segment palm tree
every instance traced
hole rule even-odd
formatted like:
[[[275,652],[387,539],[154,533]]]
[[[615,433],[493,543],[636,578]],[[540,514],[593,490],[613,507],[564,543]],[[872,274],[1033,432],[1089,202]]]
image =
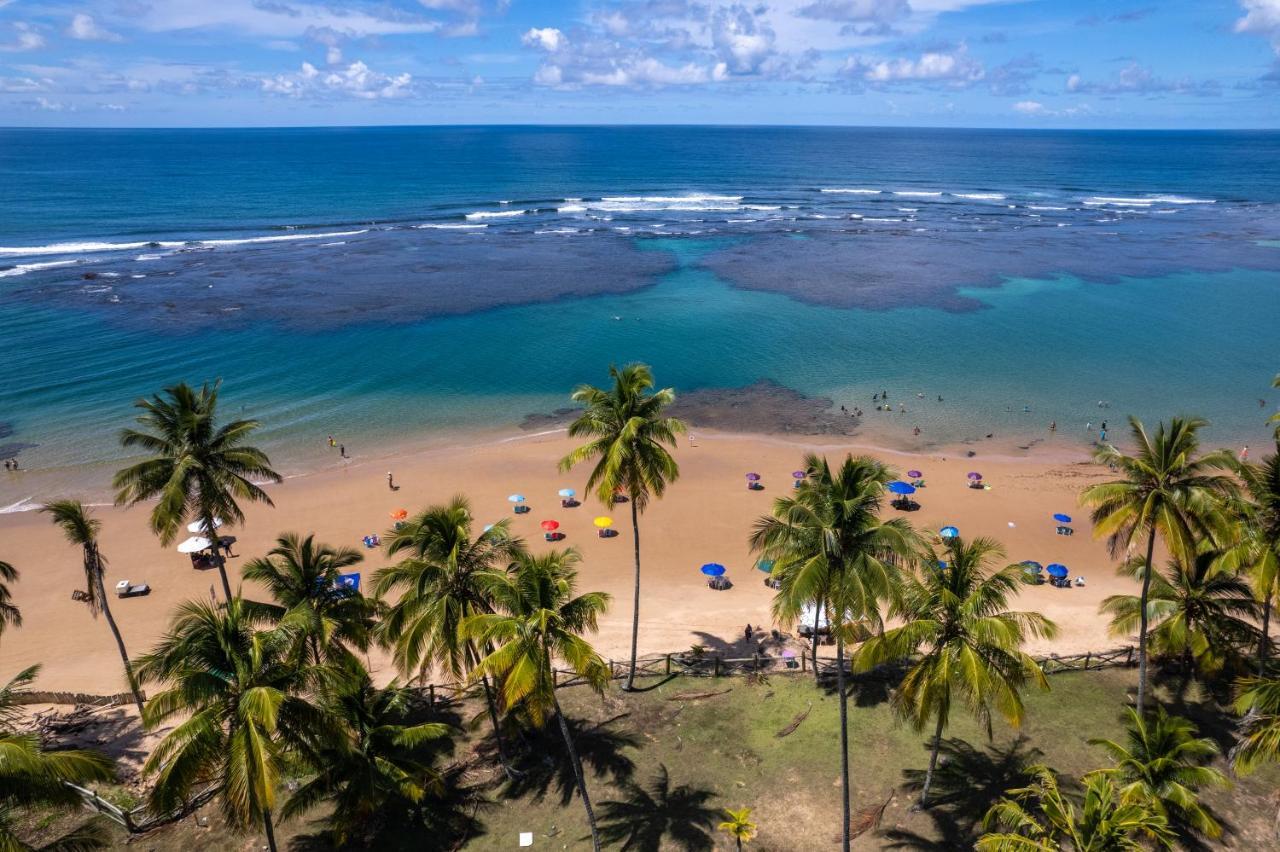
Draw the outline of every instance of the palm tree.
[[[296,640],[285,631],[261,631],[238,596],[220,607],[196,600],[180,606],[169,631],[152,651],[138,659],[135,670],[141,682],[157,682],[165,687],[148,701],[143,720],[150,730],[172,719],[182,719],[167,733],[146,762],[143,772],[156,775],[150,802],[160,812],[186,803],[197,783],[210,782],[220,789],[224,815],[231,825],[243,828],[260,821],[272,852],[276,850],[273,821],[276,793],[291,753],[302,751],[302,746],[333,735],[329,718],[303,695],[306,682],[318,673],[313,669],[296,665],[289,652]]]
[[[104,615],[115,640],[123,664],[127,682],[141,718],[143,711],[143,699],[131,666],[128,653],[118,627],[111,613],[104,583],[104,576],[106,561],[99,548],[98,539],[101,524],[80,501],[61,500],[52,502],[42,507],[41,511],[50,514],[54,523],[61,528],[69,543],[82,549],[89,612],[96,618],[99,611]]]
[[[281,819],[291,819],[327,801],[332,807],[325,819],[337,846],[346,846],[352,835],[374,835],[380,823],[392,815],[409,817],[421,825],[421,811],[432,793],[442,790],[442,778],[433,765],[436,745],[449,738],[450,728],[443,723],[409,723],[415,709],[412,693],[394,682],[384,688],[376,688],[358,660],[348,660],[345,681],[325,703],[325,709],[341,726],[344,736],[331,742],[320,740],[311,758],[319,772],[295,791],[282,808]]]
[[[748,842],[754,838],[757,830],[756,824],[750,821],[751,808],[724,809],[729,818],[718,825],[718,829],[728,834],[735,840],[737,850],[741,852],[744,843]]]
[[[20,627],[22,623],[21,611],[12,601],[12,595],[8,585],[15,582],[19,579],[19,571],[9,563],[0,560],[0,634],[7,626]]]
[[[1264,675],[1270,647],[1270,619],[1273,603],[1280,586],[1280,441],[1275,452],[1259,463],[1239,463],[1237,471],[1244,484],[1245,497],[1235,505],[1242,522],[1238,526],[1237,543],[1225,553],[1227,567],[1244,571],[1250,580],[1255,596],[1263,605],[1258,651],[1257,675]]]
[[[1163,707],[1157,705],[1155,712],[1144,718],[1133,708],[1125,707],[1126,740],[1124,744],[1105,739],[1090,739],[1090,743],[1104,748],[1117,765],[1111,772],[1120,785],[1119,791],[1123,800],[1146,799],[1175,826],[1185,826],[1210,838],[1221,836],[1222,827],[1198,800],[1199,790],[1211,787],[1225,787],[1230,783],[1222,772],[1206,764],[1220,752],[1213,740],[1197,737],[1195,724],[1185,718],[1168,716]]]
[[[1217,672],[1243,648],[1252,648],[1258,640],[1258,630],[1254,625],[1259,613],[1258,605],[1247,582],[1224,566],[1220,551],[1204,550],[1189,559],[1184,555],[1171,559],[1163,572],[1158,572],[1148,581],[1145,577],[1146,565],[1139,559],[1128,560],[1119,570],[1120,575],[1143,579],[1148,592],[1145,612],[1141,610],[1141,599],[1136,595],[1111,595],[1101,602],[1100,611],[1111,616],[1110,631],[1117,636],[1131,635],[1146,615],[1149,651],[1158,657],[1181,658],[1187,671]]]
[[[237,500],[245,500],[273,505],[269,496],[253,480],[281,482],[264,452],[245,443],[259,424],[253,420],[237,420],[217,426],[218,383],[202,386],[199,393],[184,383],[165,389],[164,395],[136,401],[134,406],[144,412],[136,419],[143,429],[123,429],[120,441],[125,448],[140,448],[152,457],[118,471],[113,480],[118,505],[134,505],[145,500],[158,499],[150,517],[150,526],[164,546],[171,545],[188,519],[197,521],[210,540],[227,601],[232,595],[223,560],[218,551],[217,518],[241,524],[245,518]]]
[[[1219,471],[1230,469],[1234,458],[1224,450],[1200,455],[1198,433],[1208,422],[1198,418],[1173,418],[1167,427],[1161,422],[1154,437],[1150,436],[1140,419],[1129,417],[1136,452],[1129,456],[1107,443],[1095,453],[1095,460],[1119,470],[1119,479],[1091,486],[1081,494],[1082,503],[1091,508],[1095,536],[1107,537],[1113,557],[1123,553],[1143,535],[1147,536],[1144,565],[1153,566],[1155,540],[1160,534],[1171,552],[1194,553],[1199,540],[1219,541],[1226,523],[1220,500],[1236,492],[1235,482]],[[1139,610],[1139,672],[1137,704],[1140,713],[1145,711],[1148,679],[1147,642],[1148,623],[1147,602],[1154,570],[1144,571]]]
[[[569,437],[591,439],[564,457],[559,463],[560,471],[567,471],[581,462],[596,461],[587,482],[587,490],[595,490],[600,501],[611,508],[616,494],[623,493],[629,498],[632,523],[635,573],[630,663],[624,690],[634,689],[638,642],[641,566],[638,519],[652,497],[661,498],[667,486],[679,477],[679,466],[666,447],[676,445],[678,435],[687,431],[686,425],[679,419],[664,415],[664,410],[674,402],[675,395],[671,387],[653,392],[654,380],[650,368],[642,364],[630,364],[621,368],[610,366],[612,388],[604,389],[584,384],[573,390],[571,400],[585,405],[585,410],[568,428]]]
[[[20,714],[16,700],[35,679],[40,667],[36,665],[22,671],[0,689],[0,850],[29,850],[33,848],[17,836],[16,817],[40,807],[61,809],[71,812],[79,811],[83,806],[82,798],[66,784],[82,785],[95,781],[111,781],[114,777],[114,764],[109,758],[96,752],[81,750],[45,751],[37,734],[14,731],[13,724]],[[100,823],[91,821],[42,848],[52,850],[85,850],[110,846],[111,838]]]
[[[377,571],[372,578],[373,594],[380,600],[395,590],[402,590],[397,601],[388,608],[377,630],[382,642],[392,648],[396,666],[404,677],[421,677],[429,667],[436,666],[458,679],[468,676],[485,652],[461,627],[469,616],[492,611],[487,584],[480,581],[490,571],[502,569],[525,552],[522,540],[511,536],[508,521],[501,521],[472,538],[473,519],[467,498],[456,495],[447,505],[429,507],[388,535],[387,554],[407,554],[400,563]],[[513,773],[507,758],[492,685],[486,673],[481,678],[501,764],[509,778]]]
[[[1268,422],[1275,423],[1275,435],[1278,441],[1280,438],[1280,412],[1271,415]],[[1280,388],[1280,374],[1277,374],[1273,381],[1272,388]]]
[[[1073,852],[1145,852],[1149,842],[1164,848],[1172,848],[1174,836],[1165,817],[1148,799],[1141,797],[1125,799],[1114,776],[1106,772],[1094,772],[1083,776],[1084,796],[1080,811],[1062,789],[1055,773],[1045,765],[1037,765],[1028,769],[1034,779],[1028,786],[1011,790],[987,812],[983,824],[986,833],[976,842],[978,852],[1053,852],[1058,849]]]
[[[558,721],[588,820],[594,849],[599,852],[600,838],[581,763],[556,693],[555,661],[560,661],[597,693],[602,695],[611,669],[582,635],[595,631],[611,597],[598,591],[576,595],[578,554],[572,548],[539,556],[521,555],[510,572],[486,575],[495,612],[472,615],[463,624],[464,631],[483,647],[494,646],[494,650],[482,659],[472,676],[490,674],[499,682],[501,702],[507,711],[519,707],[535,727],[542,727],[553,715]]]
[[[859,651],[858,664],[863,669],[921,654],[909,669],[892,697],[896,710],[919,730],[924,730],[930,718],[936,718],[929,765],[921,792],[920,806],[926,808],[943,732],[948,722],[953,701],[959,699],[990,732],[993,709],[1013,725],[1019,725],[1024,711],[1020,691],[1029,684],[1047,690],[1049,685],[1039,665],[1020,648],[1028,637],[1053,637],[1057,626],[1038,613],[1010,611],[1009,598],[1023,581],[1023,566],[1013,565],[988,573],[987,564],[1005,555],[997,542],[982,537],[966,543],[959,536],[943,540],[943,551],[925,550],[920,561],[919,575],[906,578],[889,614],[902,624],[868,640]]]
[[[340,573],[364,560],[359,552],[350,548],[337,549],[314,542],[314,533],[301,540],[295,533],[287,533],[277,539],[277,545],[265,557],[250,561],[242,568],[244,579],[265,584],[275,602],[264,610],[272,620],[295,629],[302,662],[311,665],[338,661],[351,655],[354,649],[362,652],[368,649],[375,623],[376,605],[356,590],[343,587],[339,581]]]
[[[891,471],[873,458],[847,456],[839,469],[833,471],[826,459],[810,453],[803,462],[808,475],[794,495],[776,499],[772,513],[757,520],[751,538],[752,548],[775,560],[773,574],[782,583],[773,603],[774,618],[783,625],[794,624],[807,604],[827,612],[829,625],[837,644],[837,692],[839,697],[843,812],[843,849],[850,848],[850,819],[847,714],[844,653],[846,643],[863,635],[868,627],[880,627],[880,603],[888,599],[897,581],[897,563],[917,545],[916,534],[902,518],[881,522],[877,516],[883,501],[884,485],[892,479]]]
[[[1238,683],[1239,690],[1234,709],[1242,718],[1238,724],[1239,736],[1229,755],[1233,771],[1241,775],[1250,774],[1263,764],[1280,762],[1280,677],[1243,677]],[[1280,810],[1278,810],[1274,822],[1276,830],[1280,834]]]

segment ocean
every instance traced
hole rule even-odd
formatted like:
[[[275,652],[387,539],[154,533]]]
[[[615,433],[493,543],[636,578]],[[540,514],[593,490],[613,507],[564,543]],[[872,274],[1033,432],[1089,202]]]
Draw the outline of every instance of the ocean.
[[[849,429],[868,444],[929,452],[947,448],[1084,451],[1105,419],[1114,436],[1128,413],[1152,420],[1189,412],[1211,419],[1210,441],[1263,444],[1280,392],[1269,387],[1280,361],[1280,133],[997,131],[894,129],[635,127],[458,127],[254,130],[0,130],[0,456],[16,456],[27,474],[0,477],[0,509],[20,510],[56,488],[103,495],[134,400],[174,382],[222,379],[226,411],[262,420],[261,442],[290,474],[334,463],[325,436],[336,435],[359,457],[508,431],[564,406],[575,383],[603,381],[610,362],[647,361],[662,383],[690,395],[746,387],[766,396],[787,390],[865,412]],[[778,431],[776,394],[756,423],[746,405],[736,425]],[[872,394],[888,390],[893,412],[873,411]]]

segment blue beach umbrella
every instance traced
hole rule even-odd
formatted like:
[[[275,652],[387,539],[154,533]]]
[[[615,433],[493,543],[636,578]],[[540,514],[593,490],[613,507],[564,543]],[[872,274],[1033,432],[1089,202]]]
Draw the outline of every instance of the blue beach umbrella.
[[[1066,566],[1058,563],[1054,563],[1047,566],[1047,572],[1051,577],[1060,578],[1065,578],[1069,572]]]
[[[564,488],[559,490],[558,495],[563,498],[571,498],[575,496],[576,492],[574,489],[568,488]]]
[[[886,488],[892,493],[902,495],[909,495],[915,493],[916,488],[908,483],[900,481],[892,481],[887,484]]]
[[[941,538],[953,538],[959,536],[959,531],[957,527],[953,526],[944,526],[940,531]]]
[[[360,587],[360,573],[338,574],[335,584],[336,588],[358,591]]]
[[[1054,520],[1064,524],[1068,524],[1072,522],[1072,518],[1068,515],[1061,513],[1056,513],[1052,516]]]
[[[726,570],[722,564],[714,563],[708,563],[701,566],[701,572],[705,575],[714,577],[723,575]]]
[[[769,559],[762,559],[757,562],[757,569],[766,573],[771,573],[776,561]]]
[[[526,498],[520,494],[513,494],[508,496],[507,500],[512,503],[516,503],[516,504],[524,502]]]
[[[939,560],[936,565],[936,568],[940,570],[945,570],[948,566],[948,562],[941,560]]]

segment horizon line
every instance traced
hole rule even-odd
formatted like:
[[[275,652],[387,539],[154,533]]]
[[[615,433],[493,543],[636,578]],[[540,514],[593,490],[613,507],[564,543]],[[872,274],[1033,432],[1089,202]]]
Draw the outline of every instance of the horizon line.
[[[629,123],[540,122],[460,122],[456,123],[380,124],[297,124],[275,125],[268,124],[220,125],[175,124],[117,125],[86,124],[82,125],[0,125],[0,131],[138,131],[187,130],[191,131],[240,130],[342,130],[377,129],[534,128],[622,129],[638,128],[733,129],[919,130],[938,131],[1083,132],[1133,133],[1280,133],[1280,127],[1090,127],[1053,125],[1040,127],[989,125],[946,125],[924,124],[884,125],[880,124],[726,123],[637,122]]]

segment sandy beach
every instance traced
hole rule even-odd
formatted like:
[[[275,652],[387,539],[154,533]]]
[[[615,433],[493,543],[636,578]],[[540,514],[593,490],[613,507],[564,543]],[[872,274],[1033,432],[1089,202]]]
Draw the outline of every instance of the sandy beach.
[[[352,461],[339,468],[293,478],[269,489],[276,506],[247,506],[244,526],[223,531],[238,538],[228,568],[234,588],[243,562],[267,551],[280,532],[316,533],[319,541],[362,549],[364,581],[387,561],[380,549],[364,550],[361,537],[388,529],[392,512],[403,507],[411,513],[460,493],[470,498],[478,528],[502,517],[513,517],[513,528],[536,551],[547,548],[539,523],[557,519],[566,538],[554,546],[575,546],[583,554],[580,589],[608,591],[615,599],[595,641],[602,654],[621,660],[627,653],[631,611],[632,535],[626,506],[609,512],[587,494],[578,508],[562,509],[557,491],[568,486],[582,492],[587,470],[558,474],[556,462],[572,445],[561,431],[517,435],[481,445],[438,449],[374,461]],[[745,624],[770,625],[770,592],[746,545],[750,524],[790,487],[803,452],[813,449],[833,457],[868,451],[841,437],[814,439],[728,434],[699,429],[676,450],[682,474],[663,500],[654,502],[640,521],[644,564],[640,642],[641,653],[682,650],[697,642],[715,650],[738,642]],[[900,472],[919,467],[928,485],[916,494],[923,508],[909,516],[922,529],[956,524],[964,537],[993,536],[1005,544],[1010,561],[1062,562],[1088,582],[1084,588],[1029,587],[1021,592],[1021,608],[1038,610],[1059,623],[1060,637],[1032,647],[1032,651],[1064,653],[1111,648],[1126,641],[1109,636],[1097,605],[1106,595],[1136,590],[1136,584],[1116,577],[1104,544],[1094,539],[1077,497],[1082,488],[1105,477],[1107,472],[1084,460],[1059,455],[966,458],[963,454],[911,455],[873,451]],[[6,677],[35,662],[44,664],[39,683],[43,689],[103,693],[123,689],[123,675],[105,620],[94,621],[70,593],[83,584],[79,550],[67,545],[44,514],[28,512],[0,516],[0,554],[22,572],[13,592],[25,626],[7,631],[0,646],[0,674]],[[143,653],[163,633],[178,602],[209,597],[217,572],[193,570],[187,557],[159,544],[146,527],[147,508],[95,507],[102,524],[101,545],[108,562],[107,589],[123,578],[153,587],[149,596],[111,602],[131,654]],[[724,592],[711,591],[697,568],[710,560],[725,564],[734,587]],[[591,521],[600,514],[614,515],[618,536],[601,540]],[[527,496],[532,512],[514,517],[505,497],[515,491]],[[1075,536],[1055,534],[1055,511],[1074,516]],[[394,676],[385,656],[375,652],[370,660],[380,680]],[[969,489],[965,473],[981,470],[990,489]],[[760,472],[765,490],[748,491],[746,472]],[[387,470],[393,471],[398,490],[388,490]],[[247,597],[261,593],[245,585]]]

